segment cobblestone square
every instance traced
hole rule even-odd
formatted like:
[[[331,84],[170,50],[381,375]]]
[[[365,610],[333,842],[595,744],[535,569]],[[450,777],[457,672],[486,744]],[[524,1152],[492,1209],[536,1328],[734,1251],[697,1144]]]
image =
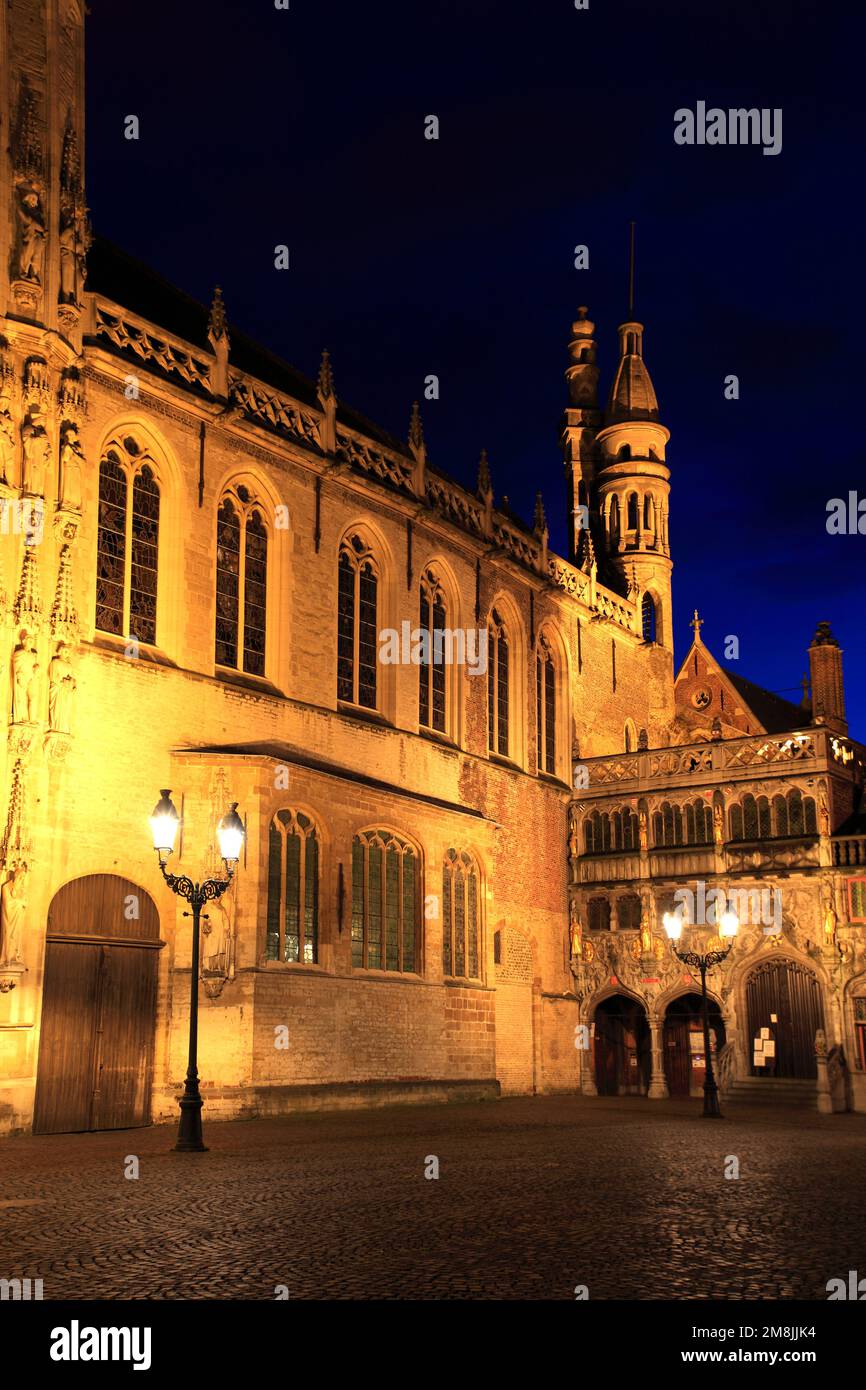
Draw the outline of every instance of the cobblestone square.
[[[866,1117],[738,1107],[721,1124],[701,1120],[699,1100],[656,1102],[562,1096],[460,1105],[395,1108],[223,1123],[205,1121],[206,1154],[173,1154],[173,1127],[12,1139],[0,1145],[0,1209],[3,1226],[1,1277],[43,1278],[45,1299],[272,1299],[281,1284],[293,1299],[574,1299],[575,1285],[587,1285],[590,1299],[826,1299],[826,1282],[855,1268],[866,1275]],[[139,1159],[139,1178],[125,1177],[131,1155]],[[739,1179],[725,1178],[733,1155],[739,1161]],[[439,1160],[439,1179],[425,1178],[433,1156]]]

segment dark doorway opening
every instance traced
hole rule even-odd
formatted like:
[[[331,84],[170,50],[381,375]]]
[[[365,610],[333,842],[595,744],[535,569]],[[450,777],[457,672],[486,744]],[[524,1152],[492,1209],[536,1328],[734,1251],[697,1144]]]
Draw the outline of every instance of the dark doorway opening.
[[[703,1026],[702,1001],[700,994],[690,993],[680,996],[671,1002],[666,1011],[663,1034],[664,1065],[669,1094],[686,1096],[699,1093],[704,1083],[706,1066]],[[708,1006],[711,1041],[717,1055],[725,1041],[725,1031],[718,1003],[709,999]]]
[[[594,1052],[597,1091],[599,1095],[646,1094],[649,1088],[650,1070],[650,1033],[645,1011],[642,1005],[622,995],[614,995],[598,1005],[595,1012]]]

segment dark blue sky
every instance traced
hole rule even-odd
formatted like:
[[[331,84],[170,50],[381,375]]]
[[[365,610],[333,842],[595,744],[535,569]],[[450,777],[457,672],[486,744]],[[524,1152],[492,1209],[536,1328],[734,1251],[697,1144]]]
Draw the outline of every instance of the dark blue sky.
[[[328,346],[340,396],[401,437],[427,374],[440,377],[441,398],[422,407],[431,461],[473,486],[479,449],[489,449],[495,489],[527,518],[542,488],[555,549],[566,554],[562,468],[557,442],[570,326],[578,304],[587,304],[598,327],[604,393],[613,367],[617,326],[627,311],[626,244],[629,218],[637,220],[637,316],[646,324],[645,353],[668,429],[677,660],[687,648],[693,607],[705,618],[703,637],[721,658],[727,633],[740,637],[739,673],[797,700],[807,643],[820,619],[829,619],[843,646],[851,732],[866,738],[866,656],[863,639],[866,537],[826,534],[826,501],[866,487],[862,431],[863,197],[862,21],[859,4],[786,0],[590,0],[589,11],[576,11],[572,0],[399,0],[293,0],[287,13],[270,1],[91,0],[88,27],[88,191],[95,227],[203,301],[220,282],[231,319],[309,375]],[[674,111],[702,100],[714,106],[782,107],[783,148],[774,158],[752,147],[682,147],[673,143]],[[740,378],[740,400],[725,401],[722,382],[732,372]],[[275,271],[273,247],[290,245],[291,270]],[[573,269],[573,246],[590,246],[590,270]],[[124,140],[124,116],[140,117],[141,140]],[[424,140],[424,116],[440,117],[440,141]]]

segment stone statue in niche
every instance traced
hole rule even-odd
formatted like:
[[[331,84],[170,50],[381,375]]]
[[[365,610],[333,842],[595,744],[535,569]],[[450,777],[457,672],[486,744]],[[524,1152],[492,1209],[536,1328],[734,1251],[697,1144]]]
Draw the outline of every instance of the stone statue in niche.
[[[16,479],[16,434],[14,422],[6,398],[1,398],[0,403],[0,483],[15,485]]]
[[[62,210],[59,236],[60,252],[60,302],[66,304],[79,304],[86,274],[86,253],[90,240],[86,211],[81,207],[68,206]]]
[[[231,939],[231,921],[227,906],[220,898],[208,905],[209,922],[205,925],[206,937],[203,953],[205,972],[224,976],[228,974],[230,961]]]
[[[68,734],[71,730],[72,702],[77,686],[68,657],[69,647],[64,643],[59,643],[56,653],[49,665],[49,727],[51,731]]]
[[[60,455],[61,472],[60,487],[61,504],[64,510],[80,511],[82,503],[81,479],[84,456],[77,424],[68,421],[64,427]]]
[[[24,457],[24,493],[34,496],[44,496],[46,472],[51,458],[51,444],[41,418],[42,413],[39,407],[34,405],[30,409],[29,417],[22,430],[22,441]]]
[[[0,963],[8,965],[21,963],[21,944],[22,930],[27,904],[27,880],[28,870],[26,864],[20,863],[13,866],[0,891],[0,914],[2,914],[2,951],[0,951]]]
[[[724,843],[724,821],[722,809],[717,802],[713,807],[713,820],[714,838],[716,846],[722,846]]]
[[[38,284],[42,284],[42,277],[46,232],[40,190],[31,182],[19,186],[17,211],[18,225],[18,237],[17,258],[19,278]]]
[[[21,629],[19,643],[12,654],[13,723],[36,723],[36,691],[39,668],[36,649],[32,646],[29,632]]]
[[[640,850],[645,853],[648,849],[648,822],[646,813],[642,808],[639,812],[639,840]]]

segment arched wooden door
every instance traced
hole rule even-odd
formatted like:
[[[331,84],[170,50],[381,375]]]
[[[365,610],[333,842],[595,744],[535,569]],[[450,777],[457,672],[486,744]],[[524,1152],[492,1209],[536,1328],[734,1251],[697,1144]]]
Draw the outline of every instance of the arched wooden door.
[[[649,1084],[650,1052],[650,1036],[645,1010],[636,1001],[621,995],[614,995],[602,1001],[596,1008],[594,1019],[594,1051],[596,1087],[599,1095],[645,1094]]]
[[[823,1012],[819,981],[808,967],[787,959],[763,962],[750,975],[747,984],[747,1005],[749,1022],[751,1071],[753,1075],[809,1079],[816,1079],[815,1032],[823,1027]],[[774,1053],[763,1068],[754,1065],[755,1039],[760,1037],[763,1028],[774,1045]]]
[[[152,1078],[159,940],[158,913],[150,895],[130,881],[115,875],[92,875],[69,882],[55,894],[48,915],[40,1045],[33,1127],[35,1133],[124,1128],[149,1124]]]

